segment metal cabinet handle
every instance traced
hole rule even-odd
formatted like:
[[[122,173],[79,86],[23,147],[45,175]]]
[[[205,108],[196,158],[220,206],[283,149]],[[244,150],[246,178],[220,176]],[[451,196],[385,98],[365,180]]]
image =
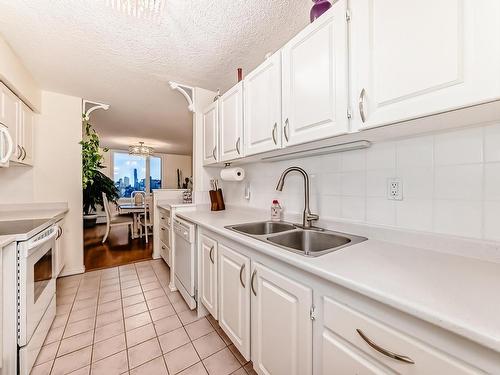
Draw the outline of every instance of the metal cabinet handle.
[[[236,142],[236,150],[239,156],[241,154],[240,149],[241,136],[240,138],[239,136]]]
[[[216,152],[217,146],[215,146],[212,153],[214,160],[217,161]]]
[[[161,219],[164,220],[165,220],[165,217],[162,216]]]
[[[160,247],[163,249],[161,250],[166,250],[166,247],[164,246]]]
[[[245,269],[245,264],[242,264],[241,269],[240,267],[239,279],[240,277],[240,282],[243,288],[247,288],[246,287],[243,280],[243,272]]]
[[[214,247],[213,245],[210,249],[209,255],[210,261],[211,259],[212,264],[214,264],[214,260],[213,255]]]
[[[363,123],[367,120],[366,119],[364,107],[364,101],[366,94],[366,90],[363,88],[361,91],[359,98],[359,102],[358,103],[360,116]]]
[[[23,154],[24,154],[22,158],[22,162],[23,161],[26,159],[27,153],[24,147],[25,146],[21,146],[22,150],[23,150]]]
[[[371,347],[380,353],[386,356],[399,361],[410,364],[414,364],[415,362],[410,358],[406,356],[397,354],[381,347],[379,346],[370,339],[364,334],[362,330],[358,329],[356,329],[357,332],[362,339]]]
[[[163,231],[167,230],[163,227],[161,227],[161,230]]]
[[[58,226],[58,234],[56,238],[57,241],[62,235],[63,233],[63,231],[62,227]]]
[[[22,149],[20,145],[17,145],[18,154],[17,155],[17,159],[19,160],[21,159],[23,154]]]
[[[287,142],[289,142],[289,137],[288,133],[289,125],[289,121],[288,117],[285,121],[284,131],[284,135]]]
[[[252,274],[251,279],[251,289],[254,295],[257,296],[254,286],[254,279],[256,275],[257,271],[256,269],[255,269]]]
[[[272,137],[275,145],[277,145],[277,124],[275,121],[272,132]]]

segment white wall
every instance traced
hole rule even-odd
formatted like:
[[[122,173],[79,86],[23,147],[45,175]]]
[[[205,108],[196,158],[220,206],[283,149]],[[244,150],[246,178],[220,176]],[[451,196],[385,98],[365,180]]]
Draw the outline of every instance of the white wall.
[[[5,40],[4,40],[0,34],[0,80],[2,81],[34,110],[39,112],[41,107],[41,91],[38,85],[32,76],[24,66],[21,61]]]
[[[251,197],[249,201],[244,199],[244,183],[223,183],[226,202],[232,204],[269,209],[272,199],[279,199],[289,212],[300,213],[303,209],[303,183],[299,175],[289,174],[282,193],[274,190],[282,170],[289,166],[296,165],[303,167],[311,176],[311,209],[323,218],[329,218],[473,238],[500,241],[500,124],[491,125],[376,144],[368,149],[293,160],[265,163],[261,162],[245,165],[247,174],[246,181],[251,185]],[[400,177],[403,182],[403,201],[391,201],[387,199],[387,180],[391,177]],[[207,184],[203,188],[202,201],[206,201]],[[205,168],[209,173],[216,175],[219,170]]]
[[[178,189],[177,180],[177,169],[181,169],[181,188],[184,181],[184,178],[192,176],[192,157],[188,155],[160,154],[162,158],[162,166],[163,172],[162,189]]]
[[[82,167],[80,142],[82,138],[82,124],[81,120],[82,102],[80,98],[44,91],[42,91],[42,113],[39,117],[35,138],[35,165],[33,169],[34,175],[34,202],[67,202],[69,210],[65,220],[65,231],[64,244],[66,263],[63,274],[72,274],[84,271],[83,264],[82,183]]]

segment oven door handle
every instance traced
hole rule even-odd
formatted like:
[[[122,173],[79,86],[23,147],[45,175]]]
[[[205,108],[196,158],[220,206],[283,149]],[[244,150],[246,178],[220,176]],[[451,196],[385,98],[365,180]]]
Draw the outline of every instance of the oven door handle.
[[[31,242],[31,240],[28,244],[28,250],[30,250],[36,247],[40,246],[56,237],[58,235],[58,231],[55,226],[54,228],[53,226],[53,230],[51,234],[39,240]]]

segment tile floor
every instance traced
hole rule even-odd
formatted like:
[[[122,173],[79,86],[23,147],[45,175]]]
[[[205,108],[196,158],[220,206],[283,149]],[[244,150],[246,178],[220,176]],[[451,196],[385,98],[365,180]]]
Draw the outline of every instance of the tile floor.
[[[113,375],[118,374],[143,375],[204,375],[255,374],[251,363],[244,360],[211,316],[198,319],[195,313],[190,311],[178,292],[170,292],[168,288],[169,270],[162,260],[151,260],[58,279],[57,286],[57,314],[31,375],[61,375],[65,374],[82,375]]]

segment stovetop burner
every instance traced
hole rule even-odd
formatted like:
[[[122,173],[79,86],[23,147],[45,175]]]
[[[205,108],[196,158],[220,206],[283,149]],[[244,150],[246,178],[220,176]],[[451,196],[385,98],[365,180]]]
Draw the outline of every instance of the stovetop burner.
[[[0,221],[0,235],[6,235],[25,234],[42,225],[49,221],[51,219],[34,219],[32,220],[16,220]]]

